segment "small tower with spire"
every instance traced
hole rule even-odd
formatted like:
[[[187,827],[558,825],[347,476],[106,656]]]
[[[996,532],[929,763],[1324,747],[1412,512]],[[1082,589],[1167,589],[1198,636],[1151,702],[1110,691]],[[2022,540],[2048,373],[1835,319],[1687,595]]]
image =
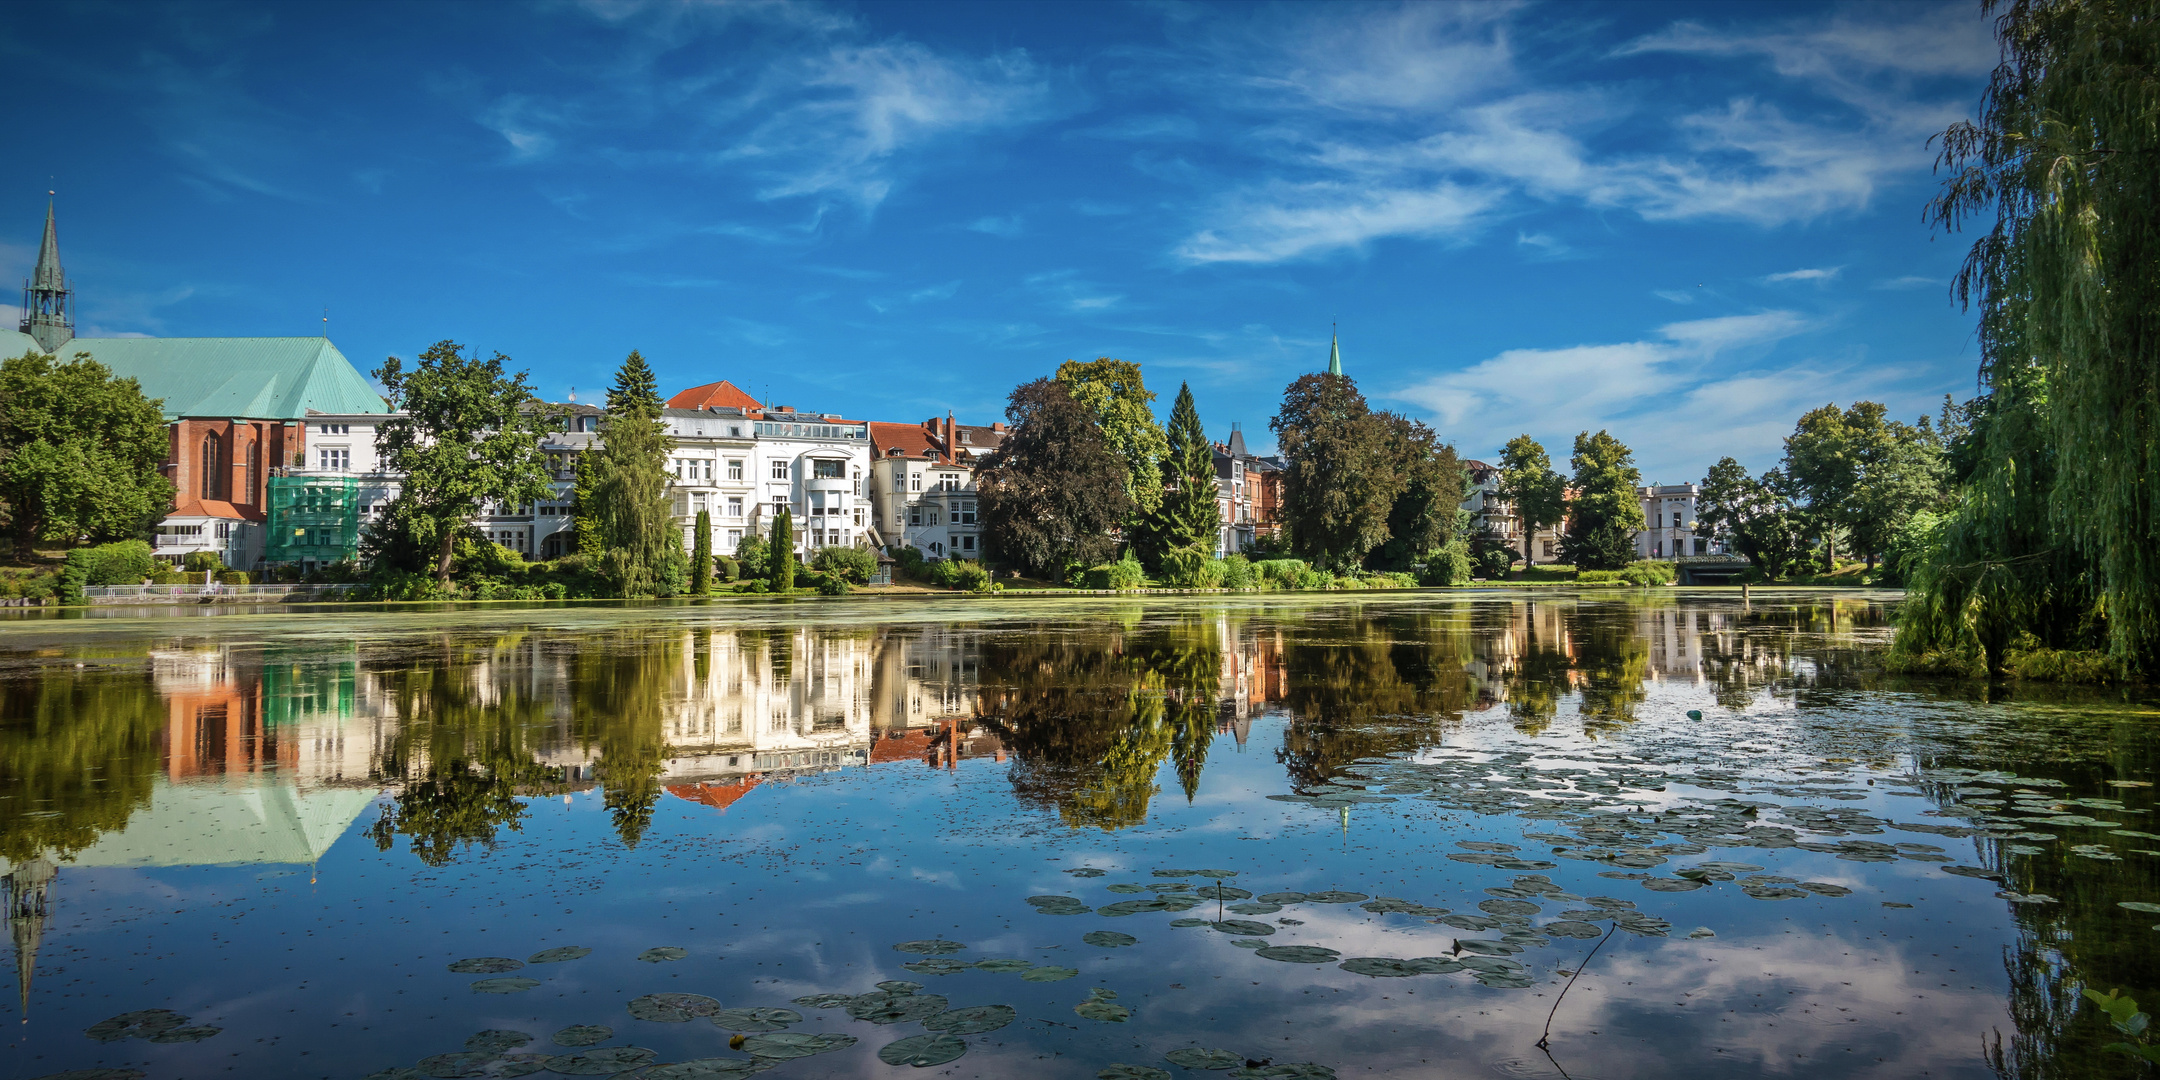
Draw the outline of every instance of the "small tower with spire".
[[[1327,373],[1336,376],[1340,376],[1344,374],[1340,357],[1338,335],[1331,330],[1331,345]]]
[[[74,337],[72,292],[67,283],[58,252],[54,207],[49,191],[48,211],[38,257],[31,277],[25,282],[19,330],[31,336],[46,353],[53,353]]]

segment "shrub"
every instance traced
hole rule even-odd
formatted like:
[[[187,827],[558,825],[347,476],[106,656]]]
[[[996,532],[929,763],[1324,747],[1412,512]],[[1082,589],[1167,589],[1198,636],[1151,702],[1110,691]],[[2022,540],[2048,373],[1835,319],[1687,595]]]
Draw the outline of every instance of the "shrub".
[[[768,583],[763,578],[751,578],[738,582],[736,592],[750,594],[764,594],[770,591]]]
[[[1445,545],[1428,560],[1422,573],[1421,584],[1431,587],[1455,587],[1469,584],[1473,571],[1468,545],[1459,539]]]
[[[253,583],[251,575],[247,572],[233,571],[226,571],[217,574],[217,581],[222,584],[233,585],[247,585]]]
[[[1574,580],[1583,584],[1609,584],[1618,583],[1621,579],[1621,571],[1615,570],[1585,570],[1578,573]]]
[[[925,560],[920,550],[910,545],[888,545],[888,555],[894,558],[899,568],[912,577],[923,578],[925,574]]]
[[[753,531],[747,533],[740,541],[733,557],[752,572],[761,572],[769,570],[769,548],[765,539]]]
[[[1193,587],[1204,589],[1221,589],[1225,571],[1223,559],[1209,558],[1202,565],[1198,574],[1192,583]]]
[[[1221,587],[1239,590],[1253,588],[1255,584],[1255,574],[1252,563],[1242,554],[1234,554],[1220,560],[1221,572]]]
[[[1161,569],[1161,579],[1167,584],[1179,587],[1194,587],[1198,586],[1209,557],[1206,551],[1196,545],[1171,549],[1163,553],[1160,561]]]
[[[1085,575],[1084,584],[1086,588],[1098,590],[1131,590],[1146,587],[1145,569],[1129,554],[1117,561],[1093,567]]]
[[[2005,649],[2003,665],[2005,672],[2022,679],[2070,683],[2105,684],[2119,681],[2123,676],[2121,665],[2105,651],[2081,650],[2062,650],[2047,648],[2031,633],[2022,633]]]
[[[877,565],[875,554],[865,548],[830,546],[819,549],[813,560],[813,565],[817,570],[830,574],[836,574],[849,583],[860,585],[867,584]]]
[[[187,554],[181,568],[190,573],[199,574],[206,572],[220,571],[226,569],[220,557],[214,552],[198,551]]]
[[[721,583],[731,583],[739,579],[741,572],[741,566],[734,558],[724,555],[716,556],[717,576],[717,581]]]
[[[850,591],[849,583],[843,575],[835,572],[818,573],[816,584],[817,590],[820,594],[830,596],[846,596]]]
[[[1252,564],[1258,584],[1261,588],[1298,589],[1301,577],[1309,568],[1303,560],[1285,558],[1260,561]]]
[[[959,570],[956,560],[945,559],[925,564],[920,576],[931,584],[945,588],[955,587]]]
[[[1310,568],[1302,565],[1297,573],[1292,588],[1303,590],[1327,590],[1337,587],[1335,576],[1329,571]]]
[[[1622,579],[1638,585],[1664,585],[1673,583],[1677,577],[1678,570],[1677,563],[1667,561],[1645,560],[1632,563],[1622,571]]]
[[[82,585],[98,586],[139,583],[158,567],[149,543],[138,540],[131,540],[71,550],[67,555],[65,565],[69,570],[79,572]]]
[[[1413,574],[1402,572],[1375,572],[1354,583],[1367,588],[1415,588],[1420,586],[1419,579]]]
[[[972,591],[989,591],[991,580],[989,573],[979,562],[962,560],[947,560],[951,562],[958,562],[954,575],[954,586]]]

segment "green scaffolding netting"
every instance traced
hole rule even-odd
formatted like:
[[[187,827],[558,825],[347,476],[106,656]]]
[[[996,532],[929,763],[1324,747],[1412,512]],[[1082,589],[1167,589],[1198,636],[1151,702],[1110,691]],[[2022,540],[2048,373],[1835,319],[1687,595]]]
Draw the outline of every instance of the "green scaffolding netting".
[[[359,537],[358,482],[356,478],[272,477],[268,480],[267,534],[264,557],[267,562],[331,562],[356,559]]]

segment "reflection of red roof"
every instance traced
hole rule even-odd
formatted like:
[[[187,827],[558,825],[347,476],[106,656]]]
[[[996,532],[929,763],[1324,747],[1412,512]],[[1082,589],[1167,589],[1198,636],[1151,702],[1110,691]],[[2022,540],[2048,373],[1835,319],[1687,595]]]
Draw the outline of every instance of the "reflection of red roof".
[[[666,788],[669,793],[679,798],[709,806],[723,812],[759,784],[762,778],[762,774],[750,774],[737,781],[706,781],[695,784],[671,785]]]
[[[176,507],[168,516],[175,517],[199,517],[257,521],[262,520],[261,512],[241,509],[227,501],[194,499]]]
[[[722,381],[684,390],[671,397],[666,404],[670,408],[693,409],[704,409],[714,406],[739,408],[748,411],[757,411],[763,409],[761,403],[729,382]]]
[[[922,759],[929,754],[934,732],[929,728],[917,728],[895,733],[889,732],[874,743],[871,750],[870,760],[871,764]]]
[[[898,456],[921,459],[928,458],[935,447],[928,432],[922,425],[871,421],[869,425],[874,457]]]

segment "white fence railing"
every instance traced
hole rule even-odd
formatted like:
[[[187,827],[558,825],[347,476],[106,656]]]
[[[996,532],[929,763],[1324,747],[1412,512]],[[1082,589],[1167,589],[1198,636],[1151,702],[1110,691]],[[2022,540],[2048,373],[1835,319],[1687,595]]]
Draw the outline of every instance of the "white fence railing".
[[[272,602],[290,603],[335,600],[359,586],[354,584],[255,584],[241,585],[192,583],[183,585],[134,585],[86,586],[83,591],[87,601],[93,604],[128,603]]]

